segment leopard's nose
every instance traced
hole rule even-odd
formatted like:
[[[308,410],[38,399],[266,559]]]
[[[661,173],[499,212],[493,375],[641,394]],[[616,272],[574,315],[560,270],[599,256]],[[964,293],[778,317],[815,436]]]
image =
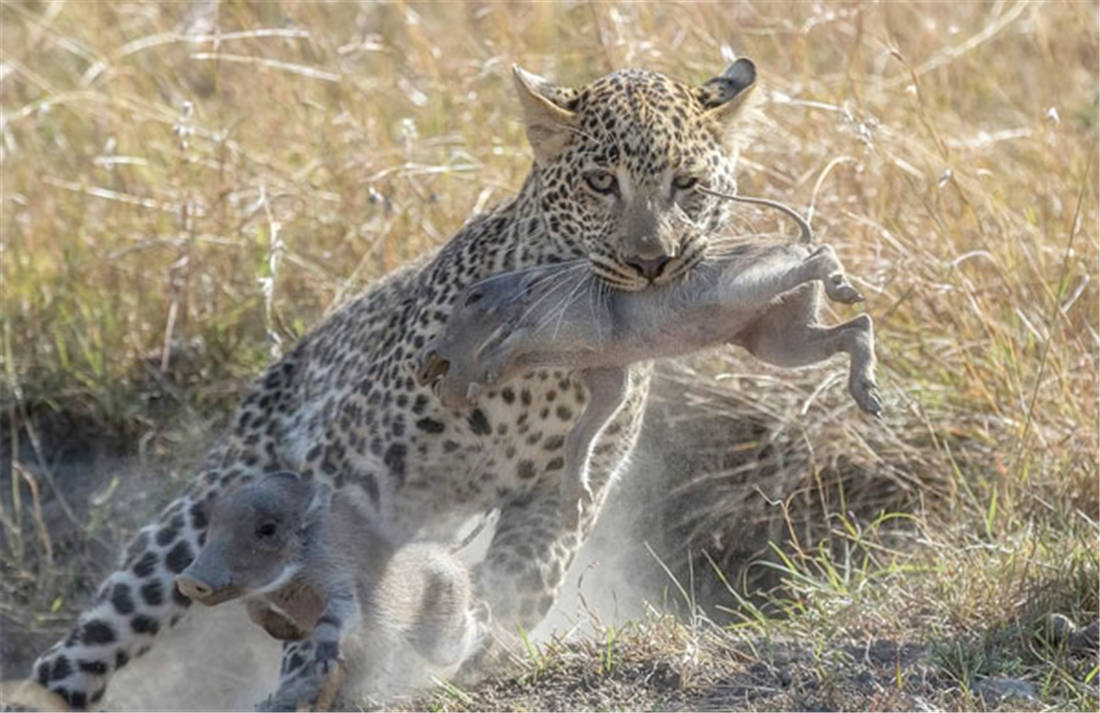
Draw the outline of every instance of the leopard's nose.
[[[659,276],[667,264],[671,261],[672,257],[665,255],[652,258],[645,258],[636,256],[624,259],[625,264],[637,270],[640,274],[648,279],[652,280]]]

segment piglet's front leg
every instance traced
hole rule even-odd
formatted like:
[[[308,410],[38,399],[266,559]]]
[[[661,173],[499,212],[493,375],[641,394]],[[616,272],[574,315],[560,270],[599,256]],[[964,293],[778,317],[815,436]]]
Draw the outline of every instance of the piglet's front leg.
[[[337,587],[327,600],[325,608],[310,637],[301,641],[289,642],[284,660],[298,665],[294,669],[281,671],[279,689],[260,706],[261,710],[329,710],[346,676],[341,647],[343,640],[357,626],[361,610],[352,584],[345,586]]]
[[[359,616],[359,604],[352,585],[349,589],[339,591],[331,596],[323,613],[318,621],[313,633],[313,639],[316,643],[315,654],[315,667],[321,676],[326,676],[335,669],[342,659],[340,645],[347,633],[353,629],[358,622]]]

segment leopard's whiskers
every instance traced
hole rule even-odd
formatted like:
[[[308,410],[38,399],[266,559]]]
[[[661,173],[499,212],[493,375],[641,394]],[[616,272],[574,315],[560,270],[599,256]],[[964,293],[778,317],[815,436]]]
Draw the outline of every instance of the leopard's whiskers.
[[[568,291],[563,294],[563,290],[558,289],[554,295],[559,298],[557,303],[548,309],[544,310],[544,314],[539,319],[535,329],[540,328],[555,318],[555,314],[560,314],[569,304],[579,285],[583,285],[589,279],[590,275],[583,275],[580,280],[564,285]]]
[[[510,304],[526,297],[530,294],[535,293],[535,288],[543,289],[543,293],[534,304],[539,304],[548,297],[550,293],[560,292],[559,287],[568,285],[577,272],[587,266],[583,263],[579,263],[562,270],[557,270],[548,275],[538,277],[504,302]]]
[[[590,283],[589,276],[584,276],[569,294],[562,302],[558,312],[558,316],[554,331],[554,338],[556,339],[559,333],[561,325],[567,309],[573,302],[578,292],[589,287]]]
[[[497,281],[497,279],[509,278],[524,274],[535,272],[546,272],[546,275],[539,275],[532,279],[529,287],[535,286],[566,273],[574,271],[586,266],[588,261],[580,257],[576,259],[550,265],[545,263],[523,267],[493,274],[478,280],[474,285],[486,285]],[[552,270],[556,266],[561,267],[560,270]]]
[[[512,270],[507,270],[495,273],[472,284],[483,284],[507,277],[513,277],[518,274],[523,274],[531,272],[544,271],[548,273],[545,277],[551,277],[567,270],[573,270],[584,266],[589,262],[584,258],[578,258],[553,264],[542,263]],[[562,271],[550,270],[553,266],[561,267]]]
[[[570,288],[571,284],[567,278],[573,272],[568,270],[554,273],[551,280],[546,280],[553,283],[546,291],[530,304],[516,322],[522,323],[530,314],[548,299],[552,299],[561,292]],[[518,295],[512,298],[513,300],[518,299],[524,295]]]
[[[590,322],[597,326],[599,340],[602,341],[603,337],[602,330],[602,320],[598,319],[597,311],[600,305],[602,289],[606,286],[601,280],[595,279],[591,281],[587,294],[589,298],[589,302]]]

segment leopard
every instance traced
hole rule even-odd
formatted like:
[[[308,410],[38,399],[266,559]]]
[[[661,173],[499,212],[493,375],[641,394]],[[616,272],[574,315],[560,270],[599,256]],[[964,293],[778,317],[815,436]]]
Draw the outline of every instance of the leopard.
[[[192,602],[175,583],[204,547],[214,503],[243,486],[284,470],[339,491],[355,492],[362,517],[397,547],[416,541],[455,542],[470,519],[492,512],[496,522],[483,559],[470,567],[473,593],[486,646],[470,653],[460,672],[491,671],[501,660],[490,643],[538,625],[552,608],[573,557],[588,536],[614,484],[626,470],[638,438],[654,366],[650,359],[629,366],[620,400],[595,439],[585,464],[591,496],[581,509],[578,528],[564,525],[558,494],[566,462],[562,446],[591,395],[567,368],[534,368],[479,395],[476,405],[451,408],[415,377],[415,356],[444,330],[463,290],[492,274],[583,259],[584,268],[610,289],[637,293],[682,279],[706,259],[714,237],[731,219],[731,205],[708,192],[737,193],[736,166],[757,94],[756,66],[740,57],[711,79],[695,84],[642,68],[619,69],[581,86],[562,85],[514,65],[512,77],[533,162],[518,192],[468,220],[446,243],[379,278],[337,309],[259,375],[181,493],[136,532],[69,632],[37,658],[29,677],[77,710],[102,705],[110,677],[136,657],[152,652],[159,636],[192,614]],[[310,636],[284,649],[279,682],[291,680],[307,662],[299,651],[317,649]]]

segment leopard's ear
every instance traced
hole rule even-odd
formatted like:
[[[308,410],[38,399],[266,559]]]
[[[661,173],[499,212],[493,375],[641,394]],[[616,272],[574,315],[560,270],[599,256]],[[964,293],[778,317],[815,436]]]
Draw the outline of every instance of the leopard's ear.
[[[571,99],[574,95],[573,90],[557,86],[545,79],[524,70],[517,65],[513,65],[513,77],[524,114],[524,120],[527,136],[534,153],[536,162],[541,165],[553,160],[563,149],[573,128],[575,113],[568,108]]]
[[[707,81],[697,91],[697,98],[708,115],[714,117],[720,124],[729,127],[740,117],[755,89],[756,71],[754,63],[746,58],[740,58],[731,64],[722,74]]]

